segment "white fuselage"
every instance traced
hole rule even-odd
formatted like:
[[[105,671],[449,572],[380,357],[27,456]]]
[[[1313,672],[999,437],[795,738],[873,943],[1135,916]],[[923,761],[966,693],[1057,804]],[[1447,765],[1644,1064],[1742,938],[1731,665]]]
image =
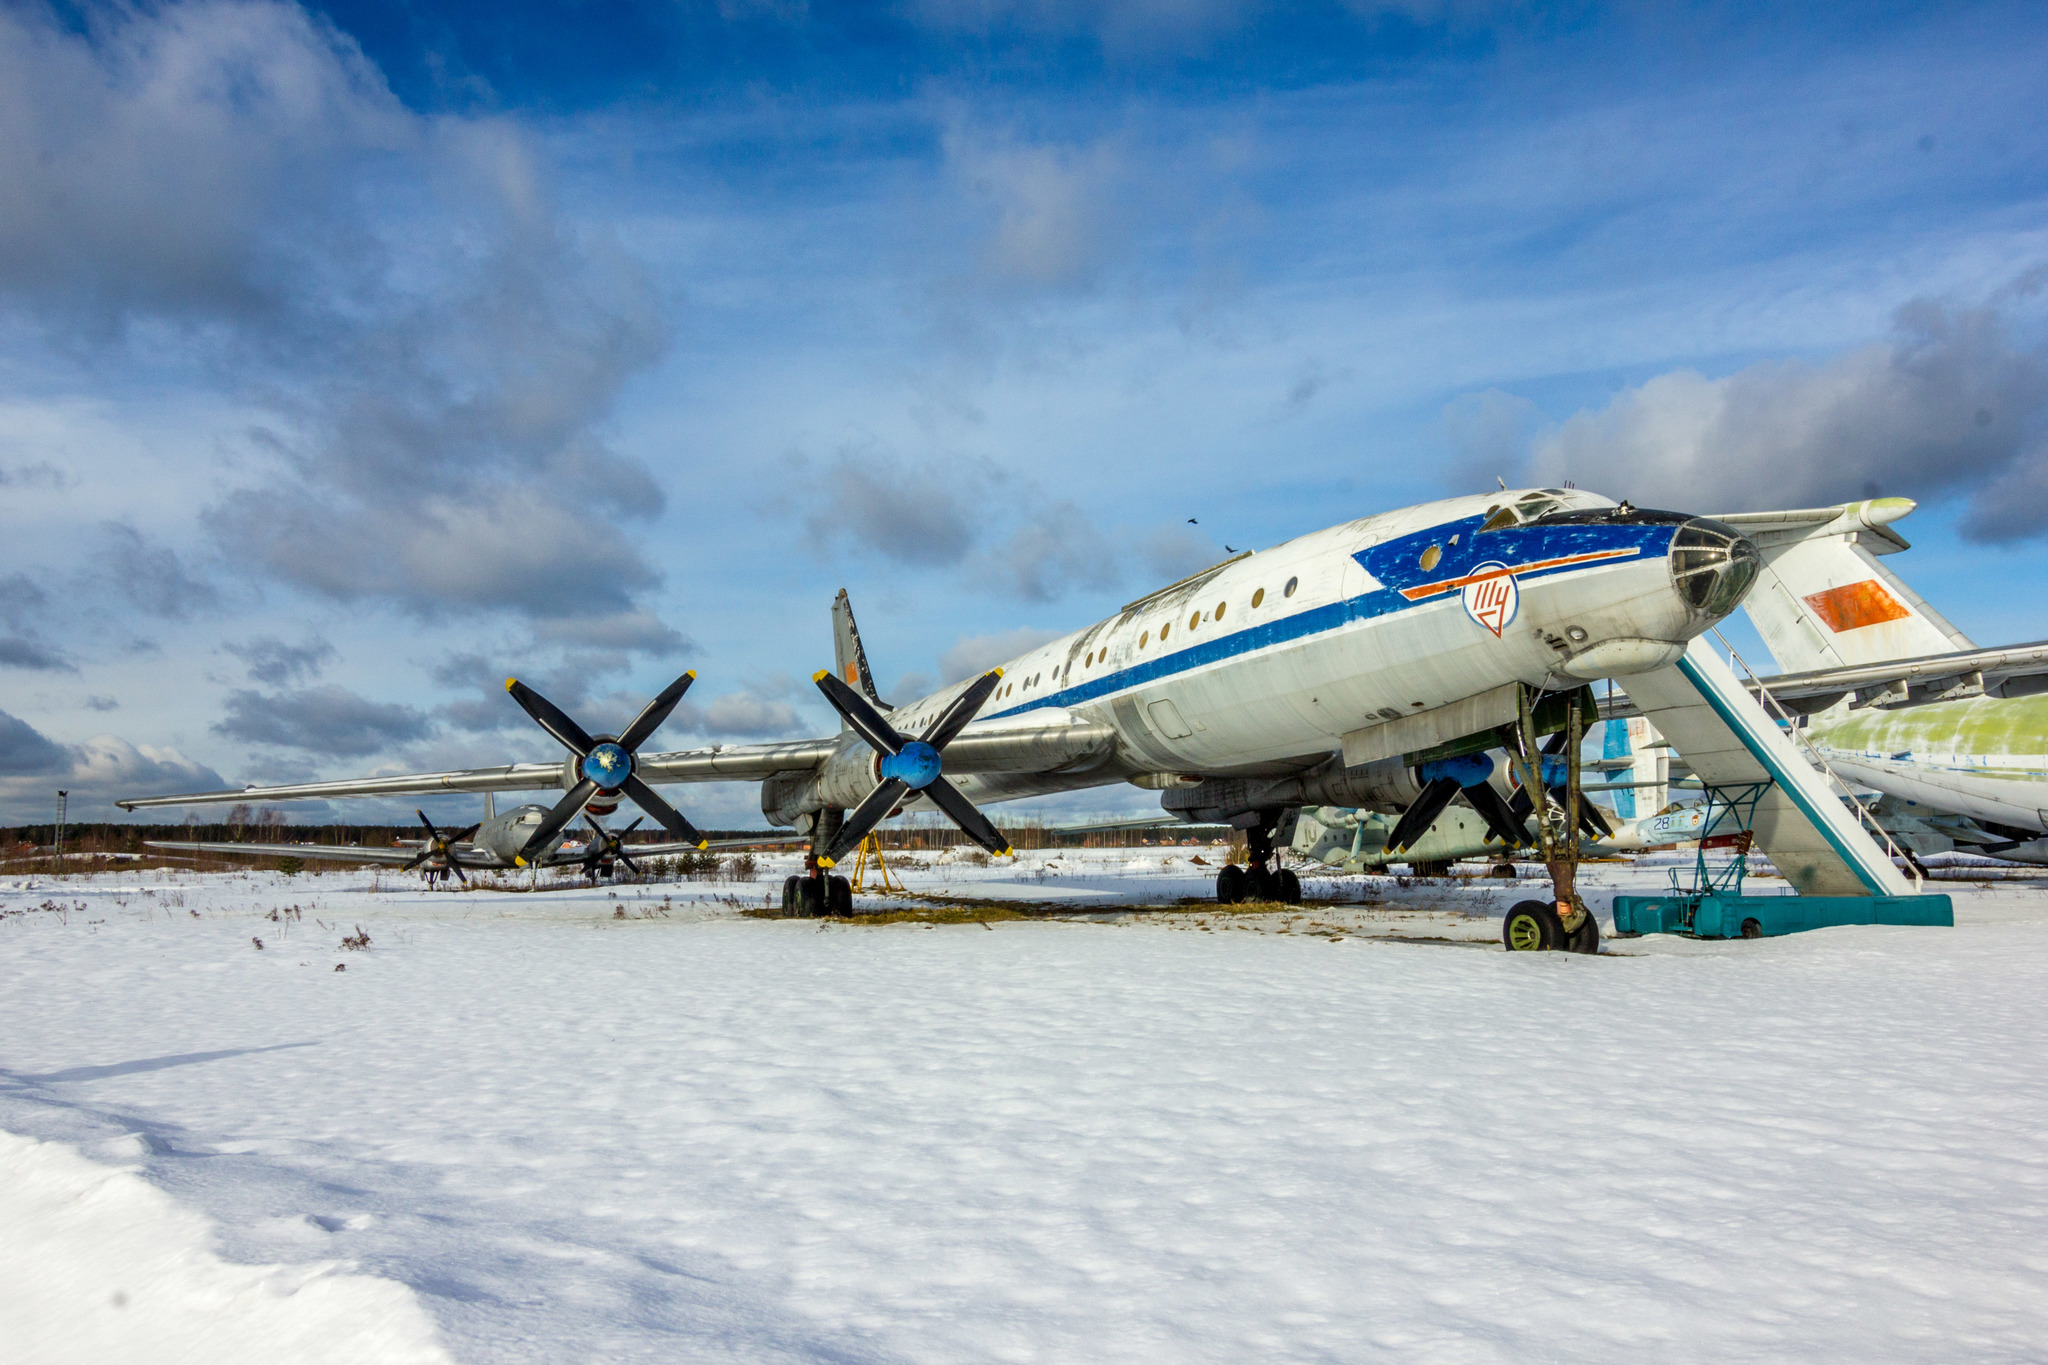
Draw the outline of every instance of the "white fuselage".
[[[1047,774],[966,773],[955,780],[971,799],[997,801],[1156,774],[1281,775],[1323,763],[1351,737],[1519,682],[1557,687],[1669,663],[1686,642],[1735,605],[1731,601],[1704,612],[1676,584],[1669,550],[1678,522],[1559,525],[1519,522],[1481,529],[1504,508],[1596,512],[1615,504],[1587,492],[1546,490],[1456,498],[1348,522],[1233,561],[1126,607],[1122,612],[1007,661],[1002,682],[968,733],[999,727],[1095,722],[1114,729],[1115,756],[1077,771]],[[959,684],[893,710],[891,721],[905,734],[917,734],[965,685]]]

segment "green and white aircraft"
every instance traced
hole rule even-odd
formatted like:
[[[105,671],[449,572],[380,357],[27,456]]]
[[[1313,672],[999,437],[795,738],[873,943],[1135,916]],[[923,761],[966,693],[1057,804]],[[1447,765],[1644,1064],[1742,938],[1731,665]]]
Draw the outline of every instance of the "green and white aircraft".
[[[2048,642],[1981,649],[1878,559],[1910,547],[1891,525],[1916,507],[1906,498],[1882,498],[1828,508],[1728,515],[1721,520],[1738,527],[1756,543],[1764,566],[1743,605],[1784,673],[1761,681],[1784,709],[1803,714],[1803,733],[1830,769],[1847,782],[1886,794],[1888,808],[1903,817],[1965,816],[1983,833],[1950,819],[1935,822],[1974,850],[2017,861],[2048,864],[2048,860]]]

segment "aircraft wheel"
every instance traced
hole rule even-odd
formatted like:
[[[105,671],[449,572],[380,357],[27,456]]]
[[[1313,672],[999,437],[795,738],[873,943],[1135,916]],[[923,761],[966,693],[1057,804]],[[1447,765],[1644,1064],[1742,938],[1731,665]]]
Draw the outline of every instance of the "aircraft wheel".
[[[1270,902],[1274,896],[1271,875],[1264,867],[1253,867],[1246,870],[1245,887],[1242,899],[1249,902]]]
[[[1745,939],[1753,939],[1762,937],[1762,926],[1756,918],[1746,918],[1740,926],[1741,937]]]
[[[1216,898],[1219,904],[1237,904],[1245,898],[1246,869],[1229,863],[1218,874],[1216,885]]]
[[[1562,927],[1553,905],[1542,901],[1530,900],[1516,904],[1508,913],[1503,924],[1503,941],[1508,951],[1555,951],[1563,937]]]
[[[818,918],[828,913],[828,896],[820,878],[806,876],[798,878],[798,918]]]
[[[798,917],[800,913],[800,900],[799,883],[802,878],[792,875],[785,878],[782,889],[781,910],[782,918]]]
[[[1600,934],[1597,918],[1589,910],[1583,923],[1578,930],[1563,936],[1560,946],[1563,950],[1596,956],[1599,952]]]
[[[847,918],[853,915],[852,896],[849,879],[835,875],[828,878],[827,900],[830,914],[835,917]]]
[[[1274,898],[1284,904],[1299,905],[1301,900],[1301,889],[1299,879],[1296,873],[1288,869],[1282,869],[1273,874],[1272,879]]]

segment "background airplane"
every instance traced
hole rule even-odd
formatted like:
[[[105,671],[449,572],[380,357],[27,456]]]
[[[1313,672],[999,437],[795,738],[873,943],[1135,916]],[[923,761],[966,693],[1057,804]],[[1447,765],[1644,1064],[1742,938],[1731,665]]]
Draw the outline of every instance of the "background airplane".
[[[592,879],[612,876],[619,865],[637,873],[634,858],[655,858],[689,850],[759,846],[761,839],[625,844],[622,839],[633,827],[611,832],[591,813],[584,815],[592,832],[580,846],[566,846],[567,829],[557,829],[536,846],[523,865],[518,860],[548,816],[549,807],[527,804],[497,813],[493,794],[486,793],[483,820],[453,834],[436,828],[423,811],[417,813],[425,832],[421,839],[399,841],[386,848],[285,842],[267,843],[166,841],[145,841],[147,848],[259,858],[289,858],[382,865],[420,871],[430,883],[452,876],[466,882],[466,870],[505,870],[521,866],[544,867],[578,866]]]

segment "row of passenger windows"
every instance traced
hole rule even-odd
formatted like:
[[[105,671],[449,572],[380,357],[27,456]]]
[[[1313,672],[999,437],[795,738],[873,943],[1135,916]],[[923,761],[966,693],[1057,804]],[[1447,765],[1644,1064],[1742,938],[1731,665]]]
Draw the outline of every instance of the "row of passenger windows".
[[[1037,687],[1045,675],[1041,673],[1035,673],[1018,682],[1005,684],[996,695],[997,699],[1007,698],[1019,689],[1028,691]],[[1082,662],[1083,669],[1090,669],[1106,661],[1109,650],[1105,647],[1087,651]],[[1063,668],[1055,667],[1051,672],[1051,680],[1057,682],[1070,677],[1074,666],[1070,660]],[[1289,577],[1282,590],[1283,599],[1294,596],[1299,586],[1299,577]],[[1197,630],[1205,617],[1198,610],[1190,616],[1185,628],[1189,633]],[[1228,600],[1218,603],[1208,619],[1218,622],[1225,618]],[[1163,645],[1170,637],[1175,623],[1169,622],[1158,627],[1158,639]],[[1252,609],[1260,608],[1267,591],[1262,587],[1254,592],[1249,602]],[[1150,629],[1141,632],[1137,644],[1140,650],[1148,648],[1152,637]]]

